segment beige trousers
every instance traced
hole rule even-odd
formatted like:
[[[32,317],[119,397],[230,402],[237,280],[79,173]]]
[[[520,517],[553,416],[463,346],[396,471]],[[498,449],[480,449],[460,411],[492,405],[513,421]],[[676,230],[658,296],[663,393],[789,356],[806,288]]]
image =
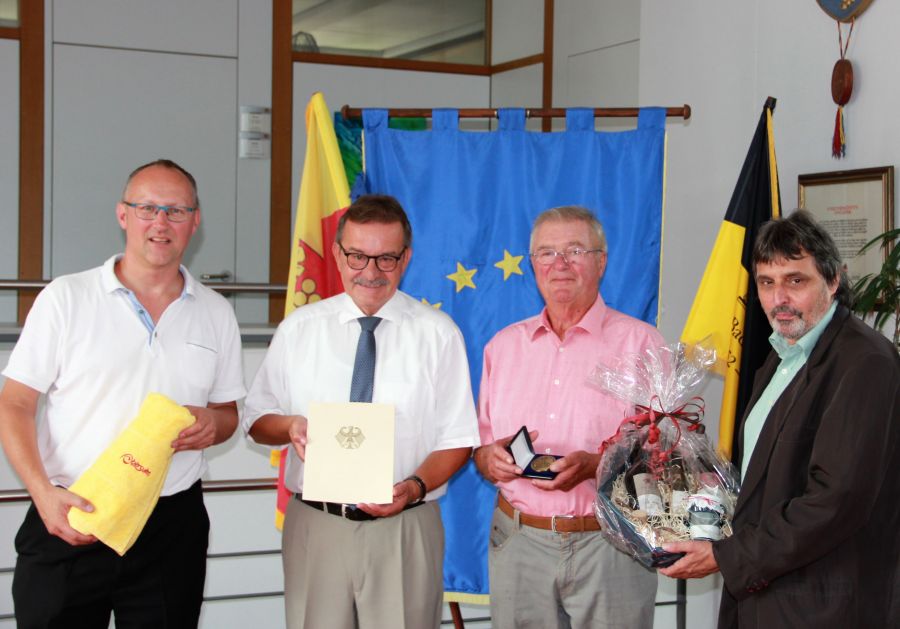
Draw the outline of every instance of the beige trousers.
[[[393,517],[361,522],[355,522],[320,511],[292,498],[287,508],[283,530],[283,556],[287,629],[425,629],[439,626],[442,612],[444,535],[438,504],[433,502],[405,511]]]
[[[556,533],[521,525],[495,508],[490,534],[489,559],[492,629],[552,629],[556,628],[649,629],[653,626],[657,576],[655,571],[648,570],[604,540],[599,532],[569,533]]]

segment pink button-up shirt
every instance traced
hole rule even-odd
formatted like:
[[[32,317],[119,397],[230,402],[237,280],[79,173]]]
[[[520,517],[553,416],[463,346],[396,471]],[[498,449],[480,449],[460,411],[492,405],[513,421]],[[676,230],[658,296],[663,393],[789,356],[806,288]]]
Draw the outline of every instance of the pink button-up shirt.
[[[666,342],[655,328],[641,321],[607,307],[600,295],[579,323],[566,331],[562,340],[553,332],[545,310],[539,315],[511,325],[497,333],[485,348],[483,371],[479,397],[479,427],[482,445],[513,435],[524,425],[540,432],[534,443],[535,452],[562,455],[579,450],[595,453],[603,441],[614,433],[623,419],[634,410],[629,405],[603,393],[588,383],[587,379],[596,365],[602,362],[612,365],[619,356],[662,345]],[[528,478],[499,483],[502,493],[513,506],[525,513],[542,516],[591,514],[596,493],[595,480],[584,481],[569,492],[537,489]]]

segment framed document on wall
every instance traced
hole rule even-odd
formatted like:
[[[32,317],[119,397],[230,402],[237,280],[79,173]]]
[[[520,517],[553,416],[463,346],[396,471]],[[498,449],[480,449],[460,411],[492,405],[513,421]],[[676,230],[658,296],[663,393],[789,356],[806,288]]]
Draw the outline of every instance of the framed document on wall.
[[[874,246],[861,255],[857,255],[863,245],[894,226],[894,213],[893,192],[894,166],[798,175],[798,206],[807,209],[834,239],[843,260],[846,264],[851,285],[864,275],[879,271],[887,254],[886,250]]]

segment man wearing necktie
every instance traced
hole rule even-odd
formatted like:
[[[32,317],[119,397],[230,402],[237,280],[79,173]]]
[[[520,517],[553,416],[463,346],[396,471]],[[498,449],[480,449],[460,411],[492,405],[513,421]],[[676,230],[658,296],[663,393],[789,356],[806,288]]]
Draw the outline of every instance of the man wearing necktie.
[[[281,323],[248,395],[241,427],[255,442],[270,445],[292,444],[285,481],[295,495],[285,514],[283,537],[286,618],[288,628],[328,628],[384,627],[416,629],[440,625],[442,602],[443,529],[436,499],[444,494],[446,481],[465,463],[479,437],[462,334],[447,315],[397,290],[411,256],[411,229],[403,208],[390,196],[369,195],[358,198],[341,218],[332,248],[345,293],[298,309]],[[388,504],[347,505],[302,501],[308,405],[312,402],[338,402],[351,401],[394,404],[396,421],[393,501]]]

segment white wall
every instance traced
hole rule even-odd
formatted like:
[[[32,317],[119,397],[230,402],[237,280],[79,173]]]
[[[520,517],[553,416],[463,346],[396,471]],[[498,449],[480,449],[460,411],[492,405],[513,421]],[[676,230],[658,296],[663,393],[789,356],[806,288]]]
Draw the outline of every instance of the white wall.
[[[317,91],[322,93],[330,110],[337,111],[345,104],[354,107],[374,107],[395,108],[411,107],[422,108],[439,107],[480,108],[489,107],[490,79],[484,76],[458,75],[429,72],[418,72],[303,63],[295,63],[293,70],[293,121],[292,156],[293,174],[292,198],[296,204],[305,155],[306,140],[305,111],[311,96]]]
[[[896,37],[896,27],[900,22],[900,5],[895,2],[875,2],[856,22],[848,53],[856,74],[853,96],[844,110],[847,136],[847,157],[837,161],[831,158],[831,143],[836,107],[831,99],[830,86],[832,68],[838,57],[836,24],[813,3],[783,3],[772,0],[762,0],[757,21],[759,35],[755,99],[762,103],[766,95],[777,96],[779,100],[774,119],[784,206],[791,209],[797,205],[797,178],[798,174],[896,164],[900,161],[900,119],[896,116],[900,105],[900,86],[894,79],[897,75],[896,62],[900,47]],[[765,16],[780,13],[781,19],[770,26]],[[843,31],[846,44],[847,27]]]
[[[773,121],[784,209],[797,206],[797,174],[895,164],[900,160],[900,121],[896,115],[900,101],[900,86],[892,79],[899,47],[893,30],[900,21],[900,4],[887,2],[875,3],[856,23],[848,56],[854,64],[856,83],[853,97],[845,110],[848,147],[846,160],[832,160],[830,148],[836,107],[830,96],[831,69],[838,56],[836,25],[814,2],[785,2],[762,0],[750,3],[735,2],[642,0],[640,20],[640,104],[645,105],[690,103],[694,113],[688,124],[669,124],[665,244],[661,298],[664,310],[660,328],[669,339],[680,334],[767,95],[778,98]],[[719,578],[712,577],[690,585],[691,599],[688,609],[688,627],[713,627]],[[715,429],[721,388],[717,382],[707,390],[707,425]]]
[[[494,0],[492,4],[493,16],[492,24],[491,63],[498,64],[543,53],[543,0]],[[496,108],[509,107],[540,108],[542,104],[542,64],[535,64],[492,75],[490,79],[490,107]],[[540,132],[542,122],[538,119],[528,119],[525,128]],[[496,128],[497,122],[492,120],[492,127]]]
[[[237,125],[239,105],[271,106],[271,0],[200,0],[187,4],[174,0],[164,0],[150,4],[136,0],[45,0],[46,13],[45,78],[45,138],[44,275],[53,277],[93,265],[121,247],[122,238],[113,218],[113,204],[118,198],[126,174],[140,163],[162,156],[175,158],[196,175],[204,207],[203,222],[185,260],[195,274],[229,271],[237,282],[267,282],[270,161],[237,158]],[[258,323],[268,318],[266,295],[242,295],[232,298],[241,321]],[[14,321],[14,313],[6,315],[1,305],[12,296],[4,291],[0,296],[0,321]],[[0,258],[0,270],[5,278],[16,275]],[[13,57],[0,49],[0,68]],[[4,223],[11,216],[4,205],[2,215]],[[16,95],[10,90],[3,93],[3,101]],[[15,110],[3,106],[3,116]]]
[[[121,249],[124,240],[112,214],[126,175],[135,167],[159,157],[171,157],[196,175],[204,218],[184,261],[195,274],[234,272],[237,87],[237,1],[200,0],[188,6],[174,0],[167,0],[149,5],[139,0],[85,0],[78,2],[54,0],[44,29],[54,44],[46,64],[53,85],[45,106],[53,113],[49,145],[53,160],[47,175],[52,182],[46,228],[50,235],[50,265],[45,271],[50,278],[88,268]]]
[[[112,211],[128,172],[143,161],[170,155],[196,174],[204,207],[203,235],[192,244],[195,258],[225,255],[237,282],[268,282],[269,161],[237,159],[238,105],[271,106],[271,0],[201,0],[189,3],[172,0],[148,3],[137,0],[46,0],[45,91],[45,276],[51,277],[99,263],[121,243]],[[279,550],[280,534],[274,529],[274,491],[247,491],[207,495],[206,501],[212,524],[206,593],[208,597],[282,590],[282,573],[279,554],[216,557],[222,554]],[[18,42],[0,39],[0,81],[7,89],[0,90],[0,278],[16,277],[18,205]],[[206,479],[272,478],[277,472],[269,466],[268,449],[246,443],[239,435],[209,451],[210,468]],[[272,627],[284,623],[281,597],[212,602],[203,609],[202,627],[244,627],[263,618]],[[11,614],[11,568],[15,560],[13,539],[24,513],[25,503],[0,503],[0,569],[0,604],[0,614]],[[265,321],[268,315],[265,298],[244,296],[234,301],[242,321]],[[250,381],[266,349],[244,346],[245,376]],[[13,490],[21,486],[4,457],[0,455],[0,490]],[[0,290],[0,322],[15,320],[14,294]],[[10,347],[0,347],[0,365],[5,365]]]
[[[492,5],[491,61],[494,65],[542,53],[544,40],[543,29],[544,0],[493,0]]]
[[[640,2],[623,3],[612,0],[597,0],[590,2],[575,0],[556,0],[554,23],[554,52],[553,99],[556,107],[603,107],[634,106],[637,96],[637,67],[640,24]]]
[[[19,42],[11,40],[0,40],[0,85],[5,86],[0,92],[0,277],[12,279],[18,277],[18,258],[19,145]],[[16,320],[16,298],[14,293],[9,291],[0,291],[0,322]]]
[[[234,282],[269,282],[269,257],[268,253],[270,204],[271,161],[267,159],[238,159],[236,176],[235,273]],[[237,101],[239,105],[261,106],[271,109],[272,79],[271,65],[272,55],[272,2],[268,0],[238,0],[238,12]],[[268,320],[268,295],[245,295],[235,298],[235,309],[239,322],[260,322]]]
[[[848,57],[854,64],[856,79],[853,97],[845,109],[848,149],[846,159],[833,160],[830,148],[836,107],[830,97],[831,69],[838,57],[836,25],[815,3],[788,3],[766,0],[751,3],[690,1],[674,4],[660,0],[642,0],[641,25],[640,104],[691,104],[694,117],[684,125],[669,125],[666,242],[663,276],[663,330],[669,337],[680,332],[767,95],[779,99],[774,114],[775,139],[784,209],[796,208],[798,174],[896,164],[900,161],[900,121],[895,114],[900,103],[900,86],[890,78],[900,45],[889,29],[900,20],[900,7],[895,3],[875,3],[856,23]]]
[[[553,80],[553,107],[635,107],[638,99],[638,80],[640,9],[640,2],[618,2],[614,0],[595,0],[588,2],[577,0],[556,0],[554,21]],[[636,121],[625,119],[597,119],[597,129],[616,130],[635,127]],[[556,120],[553,128],[562,128],[564,121]]]
[[[237,56],[236,28],[237,12],[237,0],[198,0],[188,3],[177,0],[157,0],[152,3],[134,0],[54,0],[53,6],[53,41],[64,41],[72,44],[99,45],[116,48],[155,50],[204,55],[214,54],[229,57]],[[144,28],[133,28],[139,24]]]
[[[236,87],[236,59],[207,55],[186,55],[59,43],[54,46],[54,98],[49,105],[54,113],[51,218],[50,226],[51,266],[44,272],[52,277],[91,268],[124,248],[123,232],[113,214],[127,176],[137,166],[161,157],[171,158],[192,172],[197,180],[202,207],[201,224],[186,253],[184,263],[198,278],[205,273],[234,272],[235,257]]]

